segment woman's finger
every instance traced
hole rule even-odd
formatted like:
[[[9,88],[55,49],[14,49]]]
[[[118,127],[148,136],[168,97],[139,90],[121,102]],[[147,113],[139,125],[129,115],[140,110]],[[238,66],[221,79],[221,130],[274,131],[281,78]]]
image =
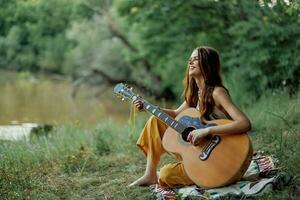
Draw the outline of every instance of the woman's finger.
[[[195,146],[199,145],[200,141],[200,140],[196,141],[194,143]]]
[[[194,131],[193,131],[189,133],[188,137],[188,141],[192,143],[193,145],[194,135]]]
[[[192,143],[194,146],[195,141],[195,137],[193,137],[192,139]]]
[[[191,142],[192,134],[192,132],[190,132],[187,137],[187,141]]]
[[[192,144],[195,145],[195,141],[196,137],[194,131],[191,133],[193,133],[192,136]]]
[[[133,101],[133,104],[137,106],[142,104],[142,102],[138,100],[134,100],[136,101]]]
[[[140,102],[140,100],[134,100],[133,103],[136,104]]]
[[[137,100],[133,102],[134,106],[140,111],[143,110],[143,103],[139,100]]]

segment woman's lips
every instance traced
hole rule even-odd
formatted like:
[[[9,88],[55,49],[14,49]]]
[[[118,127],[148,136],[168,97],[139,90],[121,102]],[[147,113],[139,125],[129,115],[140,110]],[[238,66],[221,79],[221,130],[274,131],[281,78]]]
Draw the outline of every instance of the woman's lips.
[[[195,66],[189,66],[189,69],[192,70],[196,68]]]

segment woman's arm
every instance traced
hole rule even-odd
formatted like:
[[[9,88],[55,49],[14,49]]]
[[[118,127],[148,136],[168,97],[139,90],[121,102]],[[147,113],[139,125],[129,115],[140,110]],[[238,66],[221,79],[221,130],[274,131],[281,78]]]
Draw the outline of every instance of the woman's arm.
[[[248,131],[251,129],[251,125],[250,121],[247,117],[232,101],[229,95],[225,89],[221,87],[216,87],[214,90],[212,95],[216,105],[220,106],[229,114],[233,121],[233,122],[229,124],[211,127],[209,129],[209,134],[230,134],[243,133]]]
[[[188,108],[188,107],[185,101],[175,110],[168,109],[162,108],[159,109],[161,110],[169,115],[174,118],[181,112],[186,109]]]
[[[229,95],[225,89],[221,87],[216,87],[218,88],[215,88],[212,95],[216,106],[221,107],[229,114],[233,121],[232,123],[228,124],[210,127],[202,129],[197,129],[191,132],[188,136],[188,140],[195,146],[199,144],[201,139],[202,138],[209,134],[217,134],[221,135],[226,134],[233,134],[244,133],[250,130],[251,129],[251,125],[250,121],[247,117],[232,101]]]

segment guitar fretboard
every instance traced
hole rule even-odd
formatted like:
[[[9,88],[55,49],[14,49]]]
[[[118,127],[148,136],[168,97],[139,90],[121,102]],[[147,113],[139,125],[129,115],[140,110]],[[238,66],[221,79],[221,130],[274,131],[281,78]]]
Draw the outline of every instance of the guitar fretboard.
[[[162,122],[171,127],[179,133],[181,134],[184,131],[186,127],[182,124],[174,119],[170,116],[162,111],[156,106],[155,106],[148,102],[144,100],[142,100],[143,104],[143,108],[151,114],[155,116],[162,121]]]

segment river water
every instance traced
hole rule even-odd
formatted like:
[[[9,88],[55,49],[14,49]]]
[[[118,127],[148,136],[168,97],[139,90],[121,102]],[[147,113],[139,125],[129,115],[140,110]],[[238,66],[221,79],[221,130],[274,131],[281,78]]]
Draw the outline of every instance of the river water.
[[[0,72],[0,125],[27,123],[65,124],[74,124],[86,126],[93,126],[102,121],[110,119],[120,123],[127,122],[130,116],[131,106],[129,102],[123,102],[114,95],[111,88],[101,92],[100,87],[93,87],[85,85],[81,86],[75,98],[72,97],[72,84],[66,80],[57,80],[44,77],[40,77],[38,78],[26,73],[17,74],[4,72]]]

